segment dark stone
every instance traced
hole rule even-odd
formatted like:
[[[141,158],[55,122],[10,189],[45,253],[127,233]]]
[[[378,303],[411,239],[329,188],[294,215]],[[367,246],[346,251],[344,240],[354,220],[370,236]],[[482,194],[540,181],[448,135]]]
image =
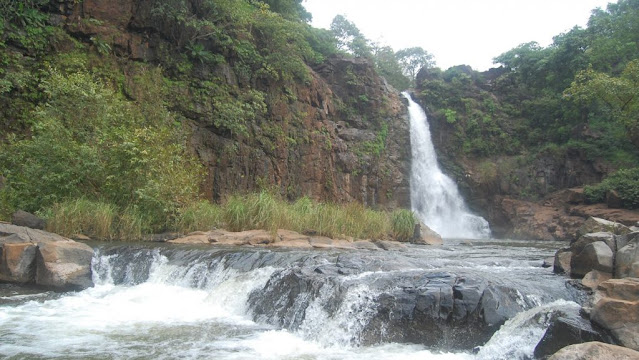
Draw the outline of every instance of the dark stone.
[[[45,220],[38,217],[30,213],[21,210],[17,210],[12,216],[11,224],[18,226],[30,227],[30,228],[43,230],[46,224]]]
[[[597,270],[602,272],[609,273],[613,273],[613,253],[609,246],[604,241],[596,241],[585,246],[581,252],[573,256],[571,260],[571,276],[582,277],[589,272],[593,270]]]
[[[612,340],[609,335],[605,334],[602,330],[595,329],[588,320],[584,319],[577,315],[561,314],[550,321],[551,322],[543,337],[535,348],[534,353],[535,358],[544,358],[549,356],[569,345],[583,343],[592,341],[611,342]]]
[[[529,306],[521,301],[521,294],[515,289],[496,285],[487,280],[443,272],[436,273],[414,270],[378,271],[387,268],[390,264],[374,262],[367,258],[344,256],[339,257],[336,262],[304,265],[289,268],[273,275],[266,285],[249,296],[249,305],[256,321],[268,323],[279,327],[295,330],[303,325],[308,307],[320,304],[329,317],[342,316],[345,311],[351,316],[358,317],[358,310],[365,310],[367,315],[360,319],[361,330],[353,334],[356,344],[367,345],[390,342],[423,344],[444,349],[460,349],[469,350],[486,342],[505,321]],[[367,291],[363,293],[358,292],[363,281],[356,276],[365,272],[375,272],[374,277],[367,282]]]

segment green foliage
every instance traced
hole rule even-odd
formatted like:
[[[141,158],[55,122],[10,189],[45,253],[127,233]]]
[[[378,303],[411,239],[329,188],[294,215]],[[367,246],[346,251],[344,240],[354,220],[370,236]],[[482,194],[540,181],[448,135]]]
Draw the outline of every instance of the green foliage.
[[[412,211],[404,209],[399,209],[392,212],[391,217],[391,230],[394,238],[400,241],[408,241],[413,237],[417,220],[414,213]]]
[[[19,137],[11,134],[0,152],[0,173],[7,179],[2,196],[11,207],[32,211],[42,210],[68,200],[82,198],[114,204],[121,209],[131,207],[146,217],[145,222],[155,230],[161,230],[183,205],[191,202],[197,197],[201,178],[201,165],[185,150],[186,132],[162,103],[140,105],[123,99],[87,71],[65,74],[51,67],[49,76],[42,80],[41,89],[48,99],[31,113],[34,123],[30,136]]]
[[[412,47],[410,48],[402,49],[396,52],[396,56],[400,64],[401,64],[404,75],[414,82],[418,71],[423,68],[430,68],[435,66],[435,62],[432,54],[430,54],[421,47]]]
[[[358,57],[371,58],[372,54],[369,42],[363,35],[354,23],[350,22],[344,15],[337,15],[332,22],[330,28],[337,40],[337,49],[343,51]]]
[[[396,89],[402,91],[407,89],[411,83],[410,79],[404,75],[402,67],[396,54],[393,49],[387,46],[382,47],[375,45],[373,47],[374,59],[378,73],[382,76]]]
[[[47,230],[64,236],[71,237],[78,234],[82,234],[88,236],[93,239],[106,240],[111,240],[115,234],[114,229],[116,224],[117,208],[114,204],[92,201],[85,198],[78,198],[55,204],[47,213]]]
[[[601,202],[605,201],[606,195],[609,191],[614,191],[618,194],[622,201],[622,205],[626,208],[631,209],[635,209],[639,208],[639,167],[627,169],[622,169],[609,176],[600,183],[593,186],[586,186],[584,189],[584,194],[590,202]]]

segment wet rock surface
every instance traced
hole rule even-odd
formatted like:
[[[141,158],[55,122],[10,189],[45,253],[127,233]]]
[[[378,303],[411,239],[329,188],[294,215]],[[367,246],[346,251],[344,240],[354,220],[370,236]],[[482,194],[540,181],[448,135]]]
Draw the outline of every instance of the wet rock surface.
[[[639,352],[626,348],[614,345],[597,342],[589,342],[581,344],[571,345],[559,351],[550,357],[549,360],[600,360],[604,359],[619,360],[639,360]]]
[[[91,271],[91,262],[94,252],[90,246],[41,230],[6,224],[0,224],[0,281],[25,284],[33,284],[56,290],[74,290],[87,288],[93,285]]]

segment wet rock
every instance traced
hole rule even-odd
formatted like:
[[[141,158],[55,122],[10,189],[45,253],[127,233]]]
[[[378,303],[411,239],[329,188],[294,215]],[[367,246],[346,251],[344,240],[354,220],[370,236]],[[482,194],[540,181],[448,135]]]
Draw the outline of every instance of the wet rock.
[[[61,241],[44,243],[38,246],[36,274],[36,284],[60,290],[78,290],[93,286],[91,274],[91,260],[93,256],[93,249],[85,244],[69,240],[67,241]]]
[[[556,252],[554,260],[553,269],[553,273],[563,273],[570,274],[571,270],[570,266],[571,264],[571,259],[573,254],[570,248],[562,248]]]
[[[609,342],[611,341],[610,337],[606,334],[599,330],[594,328],[589,321],[583,318],[577,313],[566,313],[564,312],[553,317],[544,335],[535,348],[534,353],[535,358],[544,358],[553,354],[565,347],[571,345],[594,341]]]
[[[624,279],[614,279],[601,283],[598,288],[593,300],[594,305],[591,311],[591,321],[605,329],[609,330],[615,339],[622,345],[635,350],[639,350],[639,278],[626,278]]]
[[[639,237],[636,236],[635,238],[617,252],[615,262],[615,278],[621,278],[628,277],[639,278]]]
[[[404,251],[408,249],[404,244],[394,241],[378,240],[376,240],[372,242],[383,250],[392,251]]]
[[[15,234],[4,239],[0,247],[0,281],[20,283],[32,283],[35,279],[35,262],[37,247],[34,243],[28,242],[24,242],[22,238]]]
[[[420,221],[420,222],[415,225],[414,234],[412,240],[411,238],[411,243],[423,245],[443,245],[443,241],[440,235],[431,229]]]
[[[624,360],[639,360],[639,352],[626,348],[614,345],[597,342],[587,342],[589,343],[578,344],[567,346],[551,356],[548,360],[601,360],[605,359]]]
[[[12,225],[0,224],[0,280],[9,282],[24,283],[32,283],[58,290],[82,289],[93,285],[91,278],[91,260],[93,256],[93,249],[89,246],[45,231]]]
[[[18,210],[12,215],[11,222],[13,225],[26,227],[43,230],[46,224],[45,220],[33,214],[20,210]]]
[[[602,241],[595,241],[597,242],[587,244],[582,251],[573,256],[571,260],[571,276],[581,277],[593,270],[597,270],[606,273],[612,274],[613,268],[613,253],[609,246]]]
[[[549,268],[554,266],[554,262],[555,258],[554,257],[550,257],[543,260],[542,267],[545,268]]]
[[[319,314],[335,321],[344,321],[358,328],[351,331],[353,344],[367,345],[390,342],[413,343],[437,346],[442,349],[470,349],[485,342],[507,320],[527,306],[516,289],[496,285],[485,279],[468,277],[446,272],[426,272],[415,270],[401,270],[389,271],[387,262],[376,262],[366,257],[343,254],[335,262],[303,264],[283,270],[273,275],[264,288],[254,291],[249,297],[249,305],[256,321],[262,322],[293,330],[303,327],[307,331],[316,324],[314,318]]]

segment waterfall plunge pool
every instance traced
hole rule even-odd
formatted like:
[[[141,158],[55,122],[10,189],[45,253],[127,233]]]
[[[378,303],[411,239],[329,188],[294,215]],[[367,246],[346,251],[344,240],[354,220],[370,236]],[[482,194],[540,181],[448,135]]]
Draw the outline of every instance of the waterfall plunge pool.
[[[529,357],[545,330],[547,314],[562,309],[576,310],[579,294],[565,285],[566,279],[541,266],[544,258],[551,256],[561,242],[487,240],[447,240],[442,247],[411,247],[405,252],[368,251],[281,250],[138,244],[98,244],[93,262],[95,287],[86,290],[61,294],[4,284],[0,285],[0,358],[15,359],[371,359],[522,359]],[[443,331],[435,342],[421,341],[421,337],[434,331],[415,333],[413,328],[422,326],[403,319],[395,324],[402,311],[416,312],[422,297],[410,298],[416,292],[431,293],[428,287],[434,284],[447,289],[444,279],[450,279],[450,273],[465,281],[471,289],[475,278],[490,289],[513,289],[519,311],[481,345],[478,352],[458,346],[466,336],[463,326]],[[455,316],[464,305],[456,297],[449,316]],[[417,299],[416,304],[402,304],[407,299]],[[438,312],[448,308],[442,299]]]

